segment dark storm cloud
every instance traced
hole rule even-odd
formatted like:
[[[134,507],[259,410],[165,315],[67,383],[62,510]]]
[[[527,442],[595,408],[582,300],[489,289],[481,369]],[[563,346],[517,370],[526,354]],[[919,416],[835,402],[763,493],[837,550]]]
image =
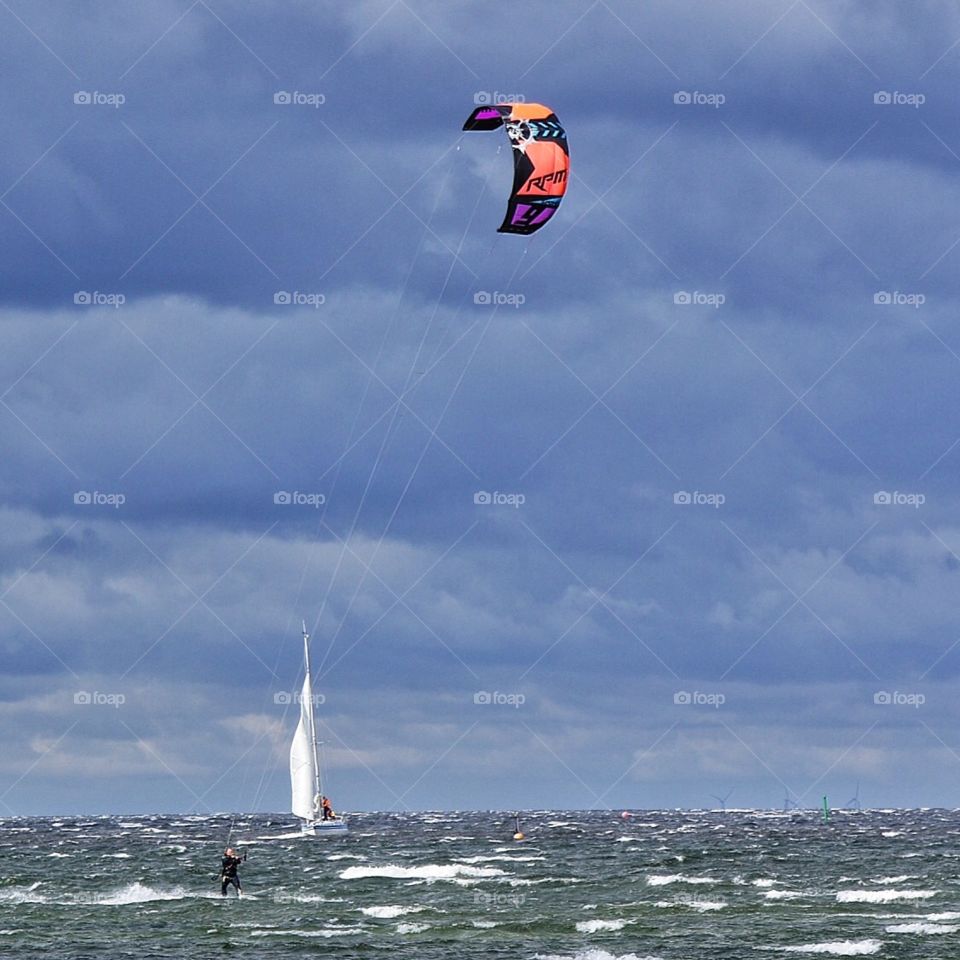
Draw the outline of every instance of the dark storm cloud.
[[[504,40],[505,5],[465,9],[417,3],[248,7],[204,4],[57,10],[15,4],[5,13],[7,147],[0,161],[0,254],[6,263],[0,363],[3,517],[0,574],[5,803],[25,809],[192,807],[233,762],[241,765],[240,804],[282,809],[288,715],[275,698],[296,684],[299,618],[309,622],[337,773],[353,806],[636,803],[703,803],[733,778],[747,801],[776,803],[828,777],[869,780],[889,802],[943,802],[952,776],[943,763],[956,652],[958,392],[954,300],[958,203],[952,14],[905,23],[894,6],[662,6],[526,4],[532,35]],[[529,242],[496,235],[511,172],[502,136],[459,133],[477,93],[545,99],[568,125],[575,175],[558,219]],[[73,103],[76,92],[124,95],[122,105]],[[122,705],[74,702],[89,691],[126,697]],[[525,697],[522,705],[474,702],[482,692]],[[924,103],[874,103],[875,94],[923,95]],[[474,301],[480,291],[514,298],[498,308]],[[723,103],[674,102],[682,94],[724,97]],[[274,103],[284,90],[324,103]]]

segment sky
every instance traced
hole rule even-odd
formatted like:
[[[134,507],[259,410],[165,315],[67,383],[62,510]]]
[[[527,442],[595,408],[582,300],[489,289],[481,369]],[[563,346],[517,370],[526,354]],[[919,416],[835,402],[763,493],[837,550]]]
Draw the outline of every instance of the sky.
[[[290,810],[287,759],[302,672],[300,620],[309,627],[326,779],[335,806],[344,810],[715,807],[862,802],[866,806],[955,806],[960,795],[960,329],[960,137],[955,104],[960,71],[960,14],[948,5],[840,2],[620,3],[601,1],[455,4],[402,0],[242,4],[228,0],[0,4],[3,148],[0,163],[0,815]],[[511,100],[547,103],[568,131],[572,180],[557,216],[533,238],[497,234],[513,174],[504,134],[460,131],[475,104]]]

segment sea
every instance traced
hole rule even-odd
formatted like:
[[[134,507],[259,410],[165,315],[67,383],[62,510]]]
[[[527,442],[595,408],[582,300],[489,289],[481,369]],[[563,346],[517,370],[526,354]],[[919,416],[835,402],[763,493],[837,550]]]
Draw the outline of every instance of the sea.
[[[347,837],[302,838],[290,816],[122,816],[0,819],[0,958],[98,958],[243,958],[247,960],[304,957],[514,960],[773,960],[777,957],[871,957],[908,960],[960,959],[960,811],[835,811],[828,823],[815,811],[532,811],[519,815],[524,840],[515,841],[513,813],[488,812],[362,813],[350,817]],[[221,898],[217,874],[226,842],[248,855],[241,869],[245,896]]]

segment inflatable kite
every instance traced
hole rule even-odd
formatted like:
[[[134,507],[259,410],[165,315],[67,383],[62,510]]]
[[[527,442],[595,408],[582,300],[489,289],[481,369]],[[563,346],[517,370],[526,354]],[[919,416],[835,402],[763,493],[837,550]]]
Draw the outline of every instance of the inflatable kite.
[[[550,108],[536,103],[503,103],[476,108],[462,127],[466,131],[490,131],[504,125],[513,150],[514,164],[514,180],[505,218],[497,232],[528,235],[537,231],[553,216],[566,190],[569,170],[569,154],[565,131]]]

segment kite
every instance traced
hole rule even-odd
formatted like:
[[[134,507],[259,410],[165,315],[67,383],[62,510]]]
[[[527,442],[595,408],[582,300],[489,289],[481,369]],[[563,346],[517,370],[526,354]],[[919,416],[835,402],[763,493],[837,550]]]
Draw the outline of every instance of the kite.
[[[569,151],[565,132],[558,119],[549,107],[534,103],[503,103],[477,107],[464,124],[463,131],[490,131],[504,125],[513,150],[514,164],[514,180],[505,218],[497,232],[529,235],[541,228],[555,213],[567,188],[569,167]]]

